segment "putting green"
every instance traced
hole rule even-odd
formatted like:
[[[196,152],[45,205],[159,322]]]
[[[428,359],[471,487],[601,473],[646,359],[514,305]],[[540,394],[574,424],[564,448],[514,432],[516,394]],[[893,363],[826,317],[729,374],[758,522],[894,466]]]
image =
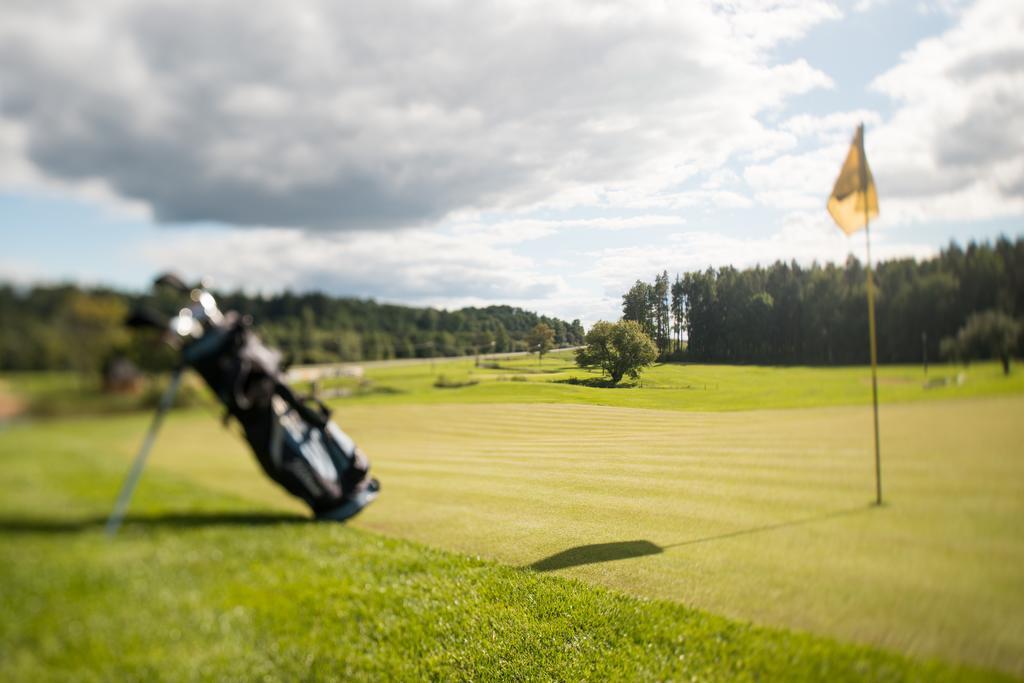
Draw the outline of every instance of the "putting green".
[[[687,413],[580,405],[444,405],[348,406],[336,416],[371,455],[384,487],[380,500],[355,522],[358,526],[452,550],[570,576],[639,595],[672,599],[723,615],[879,645],[916,656],[932,656],[1024,675],[1024,502],[1024,396],[882,406],[883,473],[887,505],[875,508],[870,409],[857,407],[716,413]],[[174,415],[154,455],[154,465],[201,481],[205,486],[294,509],[301,508],[260,476],[241,443],[204,414]],[[142,422],[137,418],[123,423],[117,450],[127,457],[136,446]]]

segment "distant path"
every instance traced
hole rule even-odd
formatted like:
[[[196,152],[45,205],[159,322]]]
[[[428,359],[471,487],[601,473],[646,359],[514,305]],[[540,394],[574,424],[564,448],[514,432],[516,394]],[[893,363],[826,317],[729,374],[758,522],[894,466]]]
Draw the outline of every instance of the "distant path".
[[[535,352],[521,351],[517,352],[489,353],[476,355],[450,356],[396,359],[360,362],[343,364],[341,365],[360,365],[364,367],[382,367],[422,363],[447,362],[478,358],[482,360],[496,360],[505,358],[526,356],[535,354]],[[564,351],[572,351],[583,347],[575,346],[552,349],[549,353]]]
[[[535,352],[521,351],[517,352],[489,353],[475,355],[405,358],[384,360],[298,365],[290,367],[288,373],[290,377],[298,379],[307,379],[312,375],[336,374],[361,375],[360,368],[376,368],[431,363],[429,364],[461,361],[478,357],[482,360],[499,360],[504,358],[519,357],[535,354]],[[573,351],[583,347],[575,346],[554,349],[550,352],[567,351]]]

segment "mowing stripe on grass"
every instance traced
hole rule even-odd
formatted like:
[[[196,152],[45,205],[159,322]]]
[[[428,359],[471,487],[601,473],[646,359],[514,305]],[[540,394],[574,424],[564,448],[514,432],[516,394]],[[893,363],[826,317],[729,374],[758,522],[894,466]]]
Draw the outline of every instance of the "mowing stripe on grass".
[[[1024,515],[1023,397],[886,405],[882,414],[884,463],[889,505],[873,509],[869,411],[864,407],[734,413],[685,413],[574,405],[345,406],[338,417],[370,454],[384,485],[382,496],[356,523],[365,528],[523,567],[533,566],[639,595],[666,598],[728,616],[880,645],[917,656],[936,657],[1024,674],[1024,540],[1018,527]],[[302,509],[262,477],[241,442],[205,415],[174,415],[154,455],[154,466],[186,476],[211,487],[279,507]],[[121,459],[130,458],[146,420],[142,418],[55,423],[36,436],[37,444],[64,443],[105,453],[113,442]],[[661,552],[637,552],[655,545]]]
[[[576,582],[461,556],[335,524],[316,524],[208,490],[160,470],[149,471],[121,535],[114,542],[101,535],[107,507],[101,498],[115,494],[120,477],[119,461],[96,449],[94,436],[120,433],[119,419],[105,424],[83,423],[13,428],[0,444],[0,531],[0,677],[4,680],[486,680],[878,680],[1001,680],[999,674],[914,661],[869,648],[843,645],[824,638],[750,626],[671,603],[632,598]],[[47,435],[85,433],[91,438],[47,440]]]
[[[1024,540],[1018,528],[1024,513],[1023,397],[884,406],[882,416],[888,506],[873,509],[870,412],[864,407],[734,413],[677,413],[575,405],[391,406],[342,408],[339,418],[371,455],[384,487],[382,497],[356,523],[365,528],[519,566],[528,566],[573,549],[646,541],[666,550],[634,558],[590,554],[587,562],[562,567],[556,572],[643,596],[667,598],[732,617],[801,629],[852,641],[876,644],[919,656],[936,656],[1024,674]],[[191,421],[172,452],[157,453],[157,461],[213,486],[226,477],[230,491],[245,494],[255,477],[240,445],[226,458],[204,446],[215,428]],[[181,438],[188,438],[194,456],[182,460]]]

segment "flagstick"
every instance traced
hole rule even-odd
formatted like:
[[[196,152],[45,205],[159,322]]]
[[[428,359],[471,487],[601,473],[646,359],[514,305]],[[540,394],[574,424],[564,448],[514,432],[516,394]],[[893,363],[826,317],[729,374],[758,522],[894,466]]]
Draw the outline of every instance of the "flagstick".
[[[877,350],[874,293],[870,244],[870,236],[867,187],[863,191],[865,215],[865,231],[867,247],[867,286],[869,317],[870,351],[872,378],[875,448],[876,504],[882,506],[881,470],[880,465],[880,445],[878,405],[877,370]]]

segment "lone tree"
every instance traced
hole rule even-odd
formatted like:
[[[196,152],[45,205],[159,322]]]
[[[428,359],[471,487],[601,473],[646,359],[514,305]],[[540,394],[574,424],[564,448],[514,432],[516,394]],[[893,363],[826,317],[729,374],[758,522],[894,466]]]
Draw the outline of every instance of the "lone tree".
[[[977,358],[1000,358],[1005,375],[1010,373],[1010,356],[1016,347],[1021,330],[1021,325],[1007,314],[993,309],[970,315],[955,337],[943,339],[939,347],[945,356],[965,360]]]
[[[539,322],[528,334],[526,339],[529,351],[538,353],[538,363],[541,363],[543,355],[553,348],[555,334],[553,329],[545,323]]]
[[[585,336],[585,347],[576,351],[576,362],[581,367],[599,367],[610,376],[613,385],[618,383],[625,375],[636,380],[642,368],[652,364],[658,356],[658,351],[654,343],[638,322],[631,320],[623,320],[616,323],[598,321]]]

